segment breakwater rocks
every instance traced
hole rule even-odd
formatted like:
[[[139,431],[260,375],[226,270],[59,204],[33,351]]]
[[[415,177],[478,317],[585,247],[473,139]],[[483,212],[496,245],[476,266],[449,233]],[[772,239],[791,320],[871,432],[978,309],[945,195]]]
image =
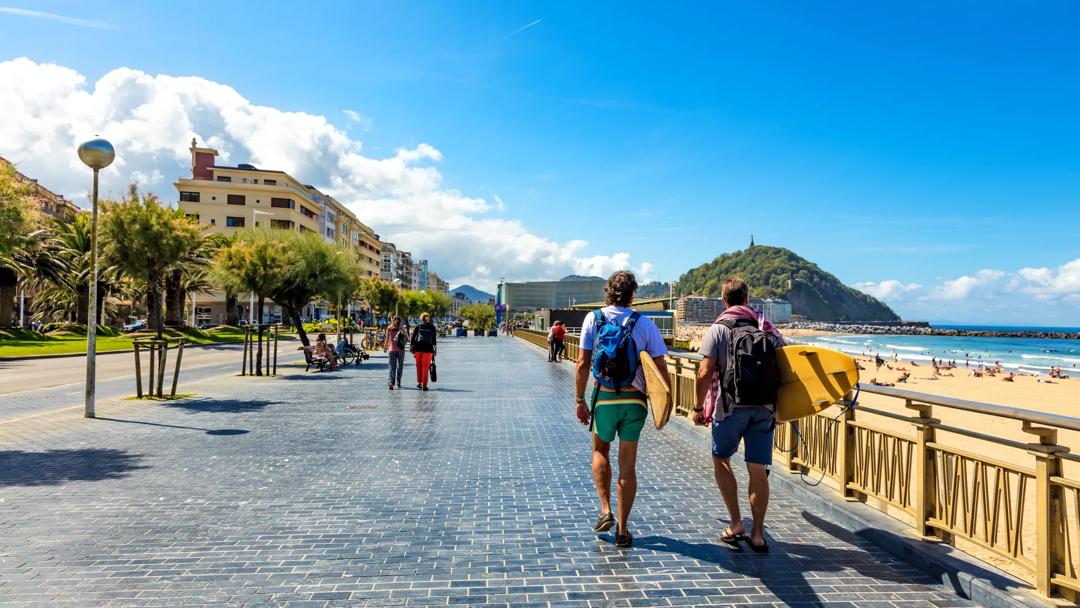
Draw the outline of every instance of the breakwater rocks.
[[[848,324],[813,322],[794,322],[780,325],[781,328],[797,329],[850,334],[931,336],[986,337],[1060,339],[1080,339],[1080,333],[1030,330],[973,330],[934,328],[925,323],[897,324]]]

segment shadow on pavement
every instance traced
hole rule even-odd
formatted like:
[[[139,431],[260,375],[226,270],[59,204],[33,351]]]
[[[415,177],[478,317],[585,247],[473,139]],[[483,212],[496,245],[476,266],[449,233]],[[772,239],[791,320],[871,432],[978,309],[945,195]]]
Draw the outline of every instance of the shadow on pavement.
[[[220,436],[229,436],[245,434],[250,431],[241,429],[209,429],[198,427],[179,425],[175,425],[160,423],[122,419],[103,417],[97,417],[96,420],[144,425],[168,428],[202,431],[209,435]]]
[[[726,570],[756,579],[782,602],[792,606],[820,606],[825,605],[807,581],[806,573],[816,573],[810,577],[818,587],[829,574],[852,570],[879,583],[884,581],[900,584],[912,584],[911,571],[897,571],[890,564],[881,562],[873,555],[862,550],[830,547],[813,544],[782,542],[769,537],[770,554],[757,555],[745,547],[731,548],[721,543],[690,543],[661,536],[649,536],[634,540],[634,547],[677,554],[703,562],[719,565]],[[803,516],[809,524],[846,543],[857,543],[861,539],[856,535],[804,511]]]
[[[11,486],[33,486],[56,485],[72,481],[98,481],[125,477],[132,471],[149,467],[138,464],[142,456],[115,449],[73,449],[69,450],[51,450],[44,452],[0,451],[0,487]]]
[[[219,400],[194,398],[163,404],[167,408],[184,410],[189,413],[244,413],[260,411],[268,406],[279,402],[260,400],[252,400],[230,399]]]

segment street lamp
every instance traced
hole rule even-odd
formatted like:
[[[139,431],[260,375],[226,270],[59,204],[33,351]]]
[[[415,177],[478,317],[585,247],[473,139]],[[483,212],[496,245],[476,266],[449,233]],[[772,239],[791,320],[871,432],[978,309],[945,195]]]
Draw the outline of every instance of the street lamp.
[[[87,349],[84,416],[90,418],[95,417],[96,359],[96,339],[98,284],[98,270],[97,251],[99,171],[110,165],[115,157],[114,147],[107,140],[98,138],[85,142],[78,147],[78,155],[81,161],[93,170],[91,255],[90,263],[91,267],[87,324]]]

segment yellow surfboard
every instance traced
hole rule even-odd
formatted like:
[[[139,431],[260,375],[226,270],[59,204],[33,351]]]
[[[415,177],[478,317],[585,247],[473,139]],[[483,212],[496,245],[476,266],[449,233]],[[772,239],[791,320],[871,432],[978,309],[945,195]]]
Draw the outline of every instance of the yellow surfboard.
[[[793,420],[809,416],[823,410],[844,398],[859,381],[858,369],[854,358],[848,354],[834,350],[815,346],[789,345],[778,349],[777,354],[781,385],[779,389],[776,407],[776,420],[781,421]]]
[[[643,370],[646,384],[646,391],[652,412],[655,428],[660,429],[669,421],[673,407],[673,401],[671,397],[670,389],[654,360],[650,357],[646,351],[640,351],[640,363]]]

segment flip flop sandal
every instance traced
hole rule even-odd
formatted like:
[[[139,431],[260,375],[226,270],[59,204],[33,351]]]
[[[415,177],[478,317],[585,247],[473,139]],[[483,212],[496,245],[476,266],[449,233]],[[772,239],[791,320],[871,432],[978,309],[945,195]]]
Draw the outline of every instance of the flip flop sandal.
[[[736,534],[730,533],[730,529],[724,531],[720,538],[721,541],[732,546],[738,546],[740,542],[749,542],[749,538],[745,532]]]
[[[769,546],[767,541],[759,545],[755,544],[747,538],[747,544],[752,551],[759,554],[769,554]]]

